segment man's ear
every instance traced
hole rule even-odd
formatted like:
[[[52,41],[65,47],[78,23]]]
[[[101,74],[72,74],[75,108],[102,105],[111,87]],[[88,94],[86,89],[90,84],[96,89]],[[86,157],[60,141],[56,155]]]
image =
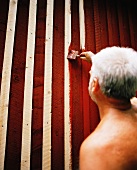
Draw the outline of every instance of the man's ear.
[[[92,85],[92,92],[97,92],[99,89],[100,88],[99,83],[97,78],[93,78]]]

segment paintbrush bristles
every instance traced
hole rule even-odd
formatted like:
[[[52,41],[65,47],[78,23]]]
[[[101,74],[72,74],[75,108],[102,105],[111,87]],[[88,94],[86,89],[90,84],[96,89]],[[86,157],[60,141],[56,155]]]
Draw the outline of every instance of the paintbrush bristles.
[[[67,58],[70,59],[75,60],[76,58],[76,57],[80,56],[78,55],[78,51],[72,50],[71,50],[68,55]]]

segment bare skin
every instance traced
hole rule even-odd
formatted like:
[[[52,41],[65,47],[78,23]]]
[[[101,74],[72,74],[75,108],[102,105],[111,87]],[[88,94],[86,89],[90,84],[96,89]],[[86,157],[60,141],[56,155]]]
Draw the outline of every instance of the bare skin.
[[[95,54],[90,51],[87,52],[83,52],[80,54],[80,58],[83,60],[88,61],[86,62],[92,63],[91,57]]]
[[[91,95],[95,98],[98,106],[101,120],[99,124],[93,133],[89,135],[86,139],[82,144],[80,150],[80,170],[137,170],[137,100],[135,97],[129,101],[125,100],[120,100],[106,97],[101,91],[99,85],[98,81],[99,80],[95,79],[92,85],[92,90],[91,88],[92,93]]]

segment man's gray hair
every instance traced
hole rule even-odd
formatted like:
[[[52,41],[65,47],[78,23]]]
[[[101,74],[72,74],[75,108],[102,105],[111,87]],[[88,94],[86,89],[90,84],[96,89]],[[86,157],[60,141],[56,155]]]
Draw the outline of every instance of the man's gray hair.
[[[102,91],[106,96],[115,98],[120,99],[129,99],[136,95],[135,94],[137,89],[137,52],[135,51],[131,48],[118,47],[114,46],[115,47],[108,47],[102,50],[92,57],[91,79],[95,78],[94,77],[98,78],[100,87]]]

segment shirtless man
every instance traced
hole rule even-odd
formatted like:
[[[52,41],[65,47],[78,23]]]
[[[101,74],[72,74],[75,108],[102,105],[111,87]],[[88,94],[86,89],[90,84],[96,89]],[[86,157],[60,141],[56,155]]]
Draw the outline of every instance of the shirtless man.
[[[130,48],[110,47],[102,50],[95,55],[91,52],[85,52],[80,55],[86,58],[82,58],[92,63],[90,74],[89,88],[89,93],[93,101],[98,105],[100,117],[101,120],[94,132],[89,135],[84,141],[81,146],[80,151],[80,170],[137,170],[137,98],[134,97],[137,89],[137,52]]]

